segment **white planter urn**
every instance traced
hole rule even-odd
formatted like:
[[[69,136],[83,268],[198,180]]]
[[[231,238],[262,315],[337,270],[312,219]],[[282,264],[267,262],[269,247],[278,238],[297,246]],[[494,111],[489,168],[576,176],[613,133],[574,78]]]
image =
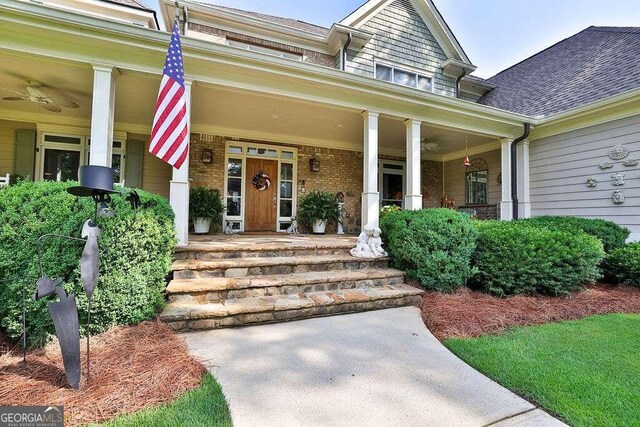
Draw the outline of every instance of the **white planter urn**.
[[[194,221],[194,230],[195,234],[205,234],[209,233],[211,222],[211,220],[207,218],[196,218]]]
[[[316,234],[325,234],[325,233],[327,222],[326,220],[316,220],[313,224],[313,233]]]

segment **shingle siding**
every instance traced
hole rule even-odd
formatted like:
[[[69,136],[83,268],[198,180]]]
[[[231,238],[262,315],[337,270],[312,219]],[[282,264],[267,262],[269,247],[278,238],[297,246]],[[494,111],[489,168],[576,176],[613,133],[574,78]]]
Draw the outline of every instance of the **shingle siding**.
[[[393,63],[403,64],[412,68],[423,70],[425,74],[434,78],[434,93],[450,96],[455,96],[455,79],[444,75],[441,69],[441,63],[448,58],[418,13],[408,0],[396,0],[363,25],[361,29],[372,32],[374,36],[362,50],[357,52],[349,50],[346,71],[369,77],[374,77],[374,60],[387,60]]]
[[[615,121],[533,141],[530,146],[530,191],[532,216],[549,215],[578,216],[607,219],[628,227],[635,233],[640,233],[640,166],[628,167],[621,164],[624,160],[633,159],[640,159],[640,116]],[[608,156],[609,149],[616,145],[625,145],[630,151],[628,157],[623,160],[611,160]],[[625,202],[621,205],[615,205],[612,200],[613,190],[624,190]],[[613,187],[611,175],[616,173],[625,173],[625,185]],[[596,178],[599,184],[594,188],[587,187],[587,180],[590,176]],[[609,161],[614,164],[613,168],[601,170],[598,165]]]

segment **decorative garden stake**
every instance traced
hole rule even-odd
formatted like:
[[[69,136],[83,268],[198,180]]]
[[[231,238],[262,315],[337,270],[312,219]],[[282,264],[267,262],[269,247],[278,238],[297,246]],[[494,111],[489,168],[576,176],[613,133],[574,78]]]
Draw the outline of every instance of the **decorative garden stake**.
[[[81,234],[82,238],[53,234],[42,235],[38,240],[37,244],[40,278],[37,283],[37,290],[34,296],[35,300],[54,294],[58,295],[59,301],[48,302],[47,306],[52,317],[61,349],[64,366],[68,384],[75,389],[79,387],[81,376],[80,347],[80,336],[77,306],[74,293],[67,294],[62,285],[63,278],[53,280],[45,276],[42,267],[42,244],[45,239],[53,237],[83,242],[84,246],[80,262],[81,277],[84,291],[87,295],[87,324],[86,328],[87,338],[87,380],[90,380],[90,324],[91,302],[99,276],[100,257],[98,241],[100,230],[96,222],[96,216],[105,217],[114,217],[115,211],[108,206],[111,202],[111,194],[117,193],[113,188],[113,169],[106,167],[90,165],[79,168],[80,186],[68,188],[68,192],[79,197],[92,197],[96,205],[94,219],[89,219],[84,223]],[[24,357],[26,362],[26,294],[23,288],[23,334]],[[133,190],[126,198],[134,211],[134,222],[136,212],[140,205],[139,195]]]

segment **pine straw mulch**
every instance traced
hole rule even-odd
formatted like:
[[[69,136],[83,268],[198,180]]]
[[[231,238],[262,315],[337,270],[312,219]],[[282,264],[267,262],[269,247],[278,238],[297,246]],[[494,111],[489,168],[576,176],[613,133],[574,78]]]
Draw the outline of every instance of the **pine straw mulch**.
[[[614,286],[599,284],[565,297],[531,296],[514,296],[506,298],[497,298],[484,293],[462,288],[452,295],[435,292],[427,292],[423,298],[421,306],[423,320],[431,332],[440,340],[455,337],[463,338],[500,333],[513,326],[523,326],[583,318],[590,315],[616,313],[640,313],[640,289],[627,286]]]
[[[184,342],[167,326],[158,322],[148,321],[132,327],[118,327],[91,339],[91,379],[87,385],[84,346],[84,339],[81,346],[82,350],[83,378],[79,390],[73,390],[67,386],[59,348],[56,342],[44,348],[27,354],[27,365],[23,364],[21,351],[18,347],[8,354],[0,354],[0,405],[63,405],[65,409],[66,426],[105,421],[119,415],[133,412],[173,400],[185,392],[200,385],[205,372],[201,364],[189,356]]]

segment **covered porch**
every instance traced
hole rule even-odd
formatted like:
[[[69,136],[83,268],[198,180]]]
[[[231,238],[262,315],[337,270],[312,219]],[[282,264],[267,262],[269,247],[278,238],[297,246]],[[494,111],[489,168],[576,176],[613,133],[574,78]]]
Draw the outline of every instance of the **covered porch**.
[[[0,98],[14,97],[35,87],[60,103],[60,112],[42,108],[36,101],[0,99],[0,176],[8,173],[36,179],[76,179],[79,165],[94,164],[114,167],[117,181],[168,197],[175,211],[179,242],[186,245],[189,238],[188,198],[190,185],[201,185],[221,190],[227,207],[226,218],[236,231],[253,231],[257,222],[274,232],[284,232],[295,216],[298,200],[313,189],[343,194],[345,202],[344,219],[346,233],[357,233],[363,224],[377,224],[380,206],[396,204],[407,210],[441,206],[444,194],[454,199],[457,207],[508,220],[511,216],[510,161],[509,142],[522,133],[522,118],[517,115],[328,68],[265,57],[228,47],[184,38],[185,66],[191,78],[188,82],[191,139],[190,160],[179,170],[171,168],[146,152],[166,42],[164,34],[140,29],[125,36],[145,46],[144,53],[121,39],[110,43],[119,43],[117,55],[87,29],[82,38],[72,38],[75,44],[93,43],[90,51],[66,49],[61,42],[56,51],[24,21],[9,23],[1,34],[14,41],[1,49],[7,64],[0,76]],[[528,145],[520,146],[521,212],[526,215],[528,200]],[[257,171],[271,170],[272,189],[268,197],[256,198],[250,183]],[[71,36],[53,27],[50,31],[63,39]],[[469,155],[472,167],[463,167],[464,156]]]

